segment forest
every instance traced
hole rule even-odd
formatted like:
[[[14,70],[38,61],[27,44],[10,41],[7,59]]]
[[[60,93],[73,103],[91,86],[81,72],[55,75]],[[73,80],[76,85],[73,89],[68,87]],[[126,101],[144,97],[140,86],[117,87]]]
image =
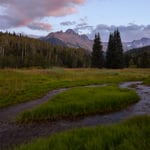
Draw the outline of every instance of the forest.
[[[130,50],[124,53],[123,51],[120,34],[117,29],[113,34],[111,33],[109,38],[107,51],[105,52],[102,51],[102,46],[100,36],[99,34],[95,36],[93,47],[93,51],[86,50],[81,48],[71,48],[63,46],[58,46],[42,41],[38,39],[30,38],[26,36],[20,34],[18,35],[14,33],[12,34],[7,32],[5,33],[0,32],[0,68],[27,68],[32,67],[49,68],[55,66],[71,68],[84,68],[88,67],[99,68],[111,68],[115,69],[120,68],[126,68],[130,67],[139,68],[150,68],[150,46]]]
[[[125,53],[125,63],[126,67],[142,68],[150,68],[150,46],[145,46],[147,47],[138,48],[130,50]]]
[[[8,67],[13,68],[21,68],[26,67],[24,68],[33,67],[37,67],[46,68],[54,66],[69,67],[69,68],[82,67],[89,67],[90,65],[90,52],[87,51],[83,49],[77,48],[79,49],[65,47],[61,46],[56,46],[46,42],[41,41],[37,39],[26,37],[20,34],[21,35],[16,35],[14,32],[13,34],[7,33],[2,33],[1,31],[0,36],[0,68],[4,68]]]

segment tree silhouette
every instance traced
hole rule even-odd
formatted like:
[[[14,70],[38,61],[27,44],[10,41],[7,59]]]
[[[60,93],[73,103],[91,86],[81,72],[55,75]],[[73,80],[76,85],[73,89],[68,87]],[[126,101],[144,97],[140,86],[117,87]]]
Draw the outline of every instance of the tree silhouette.
[[[102,47],[100,36],[99,32],[98,34],[95,34],[95,37],[92,50],[92,67],[95,68],[102,68],[104,63],[104,61]]]
[[[111,33],[110,33],[108,45],[106,55],[106,67],[109,68],[115,68],[113,69],[123,68],[124,66],[124,60],[123,49],[121,40],[120,33],[118,30],[119,29],[115,30],[113,34]]]

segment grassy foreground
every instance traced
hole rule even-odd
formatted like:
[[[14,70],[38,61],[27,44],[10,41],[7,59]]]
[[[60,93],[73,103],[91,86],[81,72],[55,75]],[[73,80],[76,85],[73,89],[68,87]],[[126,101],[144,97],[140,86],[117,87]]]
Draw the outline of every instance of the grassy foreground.
[[[143,83],[147,85],[150,85],[150,76],[144,80]]]
[[[79,116],[82,116],[91,114],[102,113],[106,113],[118,110],[130,104],[139,100],[139,98],[135,91],[134,91],[127,89],[121,89],[116,86],[107,86],[105,87],[86,87],[76,88],[70,89],[70,90],[55,96],[49,101],[43,104],[32,110],[28,111],[25,112],[21,114],[19,120],[22,122],[38,121],[43,120],[55,120],[67,118],[73,119]]]
[[[15,150],[148,150],[150,147],[150,116],[138,116],[140,117],[135,117],[116,125],[108,126],[99,126],[95,128],[90,128],[74,129],[66,132],[60,133],[55,134],[55,135],[48,138],[39,139],[28,144],[24,144],[14,149]]]
[[[32,100],[40,97],[47,93],[48,91],[62,87],[70,87],[84,85],[93,84],[114,83],[118,83],[128,81],[133,81],[138,80],[145,81],[146,84],[150,84],[150,80],[147,78],[150,78],[150,69],[128,69],[118,70],[96,69],[70,69],[58,68],[54,68],[52,69],[44,69],[46,70],[38,69],[28,69],[30,70],[22,69],[23,70],[15,69],[8,69],[0,70],[0,108],[3,107],[10,105],[14,105],[14,104]]]

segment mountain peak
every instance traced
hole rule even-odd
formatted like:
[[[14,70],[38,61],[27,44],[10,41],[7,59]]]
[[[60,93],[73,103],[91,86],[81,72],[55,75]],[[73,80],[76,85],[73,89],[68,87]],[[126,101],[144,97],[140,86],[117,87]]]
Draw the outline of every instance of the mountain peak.
[[[65,33],[70,34],[77,34],[74,30],[70,29],[67,29]]]
[[[61,45],[76,48],[83,48],[88,50],[92,50],[92,47],[93,41],[89,40],[87,36],[85,35],[80,35],[73,30],[72,29],[67,29],[64,33],[63,31],[53,32],[51,33],[47,36],[42,38],[42,40],[49,42],[56,45],[57,43],[57,45]]]
[[[87,35],[83,34],[81,35],[80,35],[82,39],[87,40],[89,40]]]

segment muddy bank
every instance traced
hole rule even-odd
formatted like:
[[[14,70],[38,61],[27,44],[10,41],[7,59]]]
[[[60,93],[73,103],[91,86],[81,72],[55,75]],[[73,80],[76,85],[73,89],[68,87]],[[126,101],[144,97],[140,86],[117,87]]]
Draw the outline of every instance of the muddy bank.
[[[63,120],[63,121],[52,122],[33,124],[31,124],[23,126],[18,126],[17,124],[9,122],[8,119],[10,119],[8,112],[4,112],[6,111],[4,110],[6,109],[0,110],[0,115],[1,113],[0,119],[0,149],[4,149],[11,145],[18,144],[24,142],[26,142],[41,136],[45,136],[53,134],[53,133],[62,131],[76,127],[94,126],[102,124],[112,124],[131,117],[135,115],[147,114],[150,115],[150,87],[148,86],[142,85],[141,82],[127,82],[120,85],[120,87],[124,88],[129,87],[134,89],[139,95],[141,100],[137,103],[122,110],[121,111],[105,115],[100,115],[84,117],[84,118],[74,121],[67,121]],[[54,94],[49,97],[50,98],[58,93],[65,91],[67,89],[60,89],[60,91],[55,91]],[[14,113],[14,117],[15,116],[21,111],[23,106],[20,104],[21,107],[18,107],[19,110]],[[32,106],[28,103],[27,103],[24,109],[24,110],[28,108],[33,108],[34,104]],[[3,115],[6,113],[6,118],[2,116],[1,112],[3,112]],[[13,107],[15,108],[15,106],[10,107],[13,113]],[[39,101],[38,106],[40,103]]]
[[[67,88],[61,88],[63,89],[59,89],[51,91],[44,96],[44,97],[37,99],[33,101],[27,102],[12,106],[6,108],[0,109],[0,122],[9,122],[13,120],[13,118],[15,118],[19,113],[28,109],[31,109],[47,101],[53,97],[54,96],[67,90]]]

